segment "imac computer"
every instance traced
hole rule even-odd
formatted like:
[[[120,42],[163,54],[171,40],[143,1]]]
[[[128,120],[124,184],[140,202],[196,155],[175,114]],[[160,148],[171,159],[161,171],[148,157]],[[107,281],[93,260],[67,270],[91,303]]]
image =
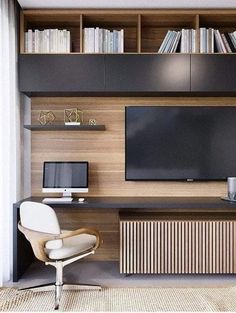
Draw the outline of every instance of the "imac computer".
[[[83,193],[88,192],[88,162],[84,161],[80,161],[76,162],[44,162],[43,171],[43,186],[42,191],[46,193],[63,193],[63,197],[59,198],[46,198],[42,201],[45,203],[56,202],[70,202],[73,200],[72,193]],[[84,198],[79,198],[82,203]]]

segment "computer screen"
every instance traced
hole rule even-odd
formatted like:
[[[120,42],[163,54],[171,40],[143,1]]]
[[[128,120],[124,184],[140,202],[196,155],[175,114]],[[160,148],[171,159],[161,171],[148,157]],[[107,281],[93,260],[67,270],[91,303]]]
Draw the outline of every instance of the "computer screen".
[[[46,189],[48,188],[53,189],[69,189],[88,188],[88,162],[84,161],[78,162],[44,162],[43,177],[43,188]]]

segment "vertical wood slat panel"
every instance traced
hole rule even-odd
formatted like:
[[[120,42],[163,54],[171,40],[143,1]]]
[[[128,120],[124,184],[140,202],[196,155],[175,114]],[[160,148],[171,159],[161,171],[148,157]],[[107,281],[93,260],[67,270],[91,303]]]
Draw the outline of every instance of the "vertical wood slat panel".
[[[136,252],[137,246],[137,238],[136,229],[137,223],[134,222],[133,225],[133,242],[134,240],[133,249],[133,273],[136,274],[137,270],[137,250]]]
[[[147,273],[151,273],[151,241],[150,228],[151,222],[148,222],[147,225],[147,244],[148,242],[147,247]]]
[[[121,249],[124,249],[125,246],[123,242],[123,227],[124,223],[122,222],[120,222],[120,269],[120,273],[124,272],[125,268],[123,270],[124,262],[124,251],[122,250]]]
[[[174,222],[175,228],[175,237],[174,252],[175,265],[174,270],[175,273],[178,273],[178,248],[177,250],[178,246],[178,222]]]
[[[236,244],[235,235],[236,221],[137,221],[120,221],[120,272],[128,274],[134,273],[145,273],[174,274],[181,273],[198,274],[204,273],[215,274],[236,273]]]
[[[161,233],[160,224],[162,223],[158,222],[157,224],[158,228],[158,238],[157,236],[158,240],[157,238],[158,242],[158,258],[157,269],[157,273],[161,273]]]
[[[157,239],[157,222],[154,222],[154,273],[155,273],[159,272],[157,270],[158,255],[157,244],[158,244]]]
[[[133,235],[133,226],[134,222],[130,222],[130,232],[129,234],[130,238],[129,243],[130,241],[130,250],[129,248],[130,254],[130,262],[129,260],[130,266],[130,273],[134,273],[133,268],[133,252],[134,248]]]
[[[219,273],[222,274],[223,270],[223,223],[221,222],[219,222]]]
[[[171,252],[171,274],[175,268],[175,223],[173,222],[171,222],[171,249],[172,247]]]
[[[137,246],[136,262],[137,266],[136,271],[136,273],[139,273],[137,274],[141,273],[140,268],[140,222],[137,222],[136,224],[137,240],[136,242]]]
[[[151,222],[150,225],[150,273],[154,273],[154,268],[153,266],[154,262],[153,258],[154,260],[154,235],[155,237],[154,230],[154,223]]]
[[[219,258],[220,260],[219,253],[219,222],[216,222],[215,229],[216,245],[215,245],[216,261],[216,273],[219,274]]]
[[[232,223],[229,223],[230,231],[230,251],[233,251],[233,242],[234,238],[233,225]],[[233,255],[234,254],[230,253],[230,272],[232,275],[233,271]]]
[[[227,259],[227,253],[226,242],[227,238],[226,233],[226,223],[223,223],[223,271],[227,271],[226,266],[227,262],[226,257]]]
[[[202,224],[202,245],[203,243],[202,250],[202,273],[205,274],[206,272],[206,241],[205,232],[205,228],[206,226],[204,221]]]
[[[215,228],[215,224],[217,223],[212,223],[212,272],[215,273],[216,273],[216,253],[215,248],[216,242],[215,231],[216,233]]]
[[[188,243],[189,247],[189,272],[191,275],[192,271],[192,223],[188,222],[189,226],[189,239]]]
[[[201,221],[199,224],[199,232],[198,236],[199,244],[199,273],[202,273],[203,272],[202,265],[202,251],[203,247],[202,234],[203,233],[202,228],[203,223]]]
[[[208,275],[209,271],[209,223],[206,222],[205,227],[205,238],[206,242],[205,240],[206,246],[205,254],[206,258],[205,256],[206,272]]]

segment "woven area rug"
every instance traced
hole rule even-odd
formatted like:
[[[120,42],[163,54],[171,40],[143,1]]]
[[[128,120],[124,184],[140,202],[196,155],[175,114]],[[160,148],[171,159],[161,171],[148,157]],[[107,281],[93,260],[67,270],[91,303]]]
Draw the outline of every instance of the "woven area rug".
[[[106,288],[101,291],[64,291],[61,301],[60,311],[107,312],[142,312],[173,311],[236,311],[236,286],[229,288]],[[0,311],[53,311],[54,305],[54,293],[50,291],[48,292],[16,291],[18,289],[8,288],[0,289]]]

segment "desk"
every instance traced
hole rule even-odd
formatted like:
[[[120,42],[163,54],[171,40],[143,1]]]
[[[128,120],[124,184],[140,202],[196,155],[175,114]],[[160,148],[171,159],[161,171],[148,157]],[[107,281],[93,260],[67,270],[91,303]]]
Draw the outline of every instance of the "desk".
[[[227,202],[215,197],[121,197],[87,197],[85,203],[80,203],[75,200],[70,203],[50,204],[55,210],[62,228],[67,229],[73,229],[85,226],[88,227],[95,227],[101,232],[104,242],[102,246],[93,257],[93,260],[105,260],[103,261],[119,260],[119,214],[122,213],[154,214],[158,217],[162,216],[166,216],[174,218],[180,218],[205,217],[209,219],[221,218],[236,219],[236,203]],[[13,205],[13,281],[16,282],[24,273],[30,264],[33,262],[34,258],[30,244],[18,230],[17,226],[19,219],[19,210],[20,204],[24,201],[29,201],[42,202],[42,198],[32,197],[19,201]]]

